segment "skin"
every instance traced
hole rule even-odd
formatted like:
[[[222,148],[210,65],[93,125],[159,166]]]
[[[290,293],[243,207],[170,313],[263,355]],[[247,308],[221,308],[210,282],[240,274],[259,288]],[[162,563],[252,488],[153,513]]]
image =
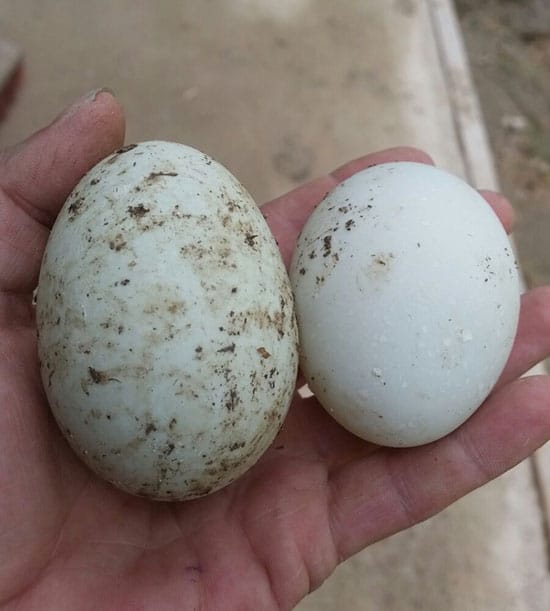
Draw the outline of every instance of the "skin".
[[[314,400],[296,397],[282,432],[258,464],[237,482],[212,496],[185,503],[157,503],[129,496],[94,477],[73,455],[52,420],[39,377],[31,296],[50,226],[67,195],[85,171],[124,142],[123,110],[108,92],[98,92],[80,100],[48,127],[0,156],[0,602],[2,609],[79,610],[204,609],[289,609],[330,575],[339,562],[368,545],[423,520],[520,462],[550,438],[550,377],[517,378],[550,352],[550,288],[539,288],[524,295],[518,336],[509,362],[495,391],[469,421],[447,438],[426,446],[405,450],[384,449],[365,443],[341,429]],[[288,264],[299,229],[326,191],[361,168],[388,160],[433,161],[419,150],[400,148],[364,156],[264,206],[263,210]],[[483,193],[508,230],[513,224],[512,210],[502,195]]]

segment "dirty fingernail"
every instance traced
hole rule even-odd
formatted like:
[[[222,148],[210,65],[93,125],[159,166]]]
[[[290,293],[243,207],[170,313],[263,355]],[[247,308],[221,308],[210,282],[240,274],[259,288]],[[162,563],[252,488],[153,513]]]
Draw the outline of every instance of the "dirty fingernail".
[[[97,88],[90,91],[76,100],[67,107],[55,118],[54,123],[64,119],[72,115],[84,105],[95,101],[100,94],[105,92],[115,96],[113,90],[107,87],[100,88]]]
[[[103,88],[98,88],[90,91],[90,92],[85,95],[81,101],[95,101],[98,96],[102,93],[108,93],[114,96],[115,95],[113,90],[107,87],[101,87]]]

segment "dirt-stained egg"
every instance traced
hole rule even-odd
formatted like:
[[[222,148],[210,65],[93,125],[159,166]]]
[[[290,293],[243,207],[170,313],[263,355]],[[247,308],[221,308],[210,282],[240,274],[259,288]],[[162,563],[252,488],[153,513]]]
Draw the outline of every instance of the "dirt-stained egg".
[[[291,267],[301,345],[301,367],[313,392],[328,412],[345,428],[368,441],[389,446],[415,446],[441,438],[462,424],[482,403],[496,382],[511,351],[519,314],[519,289],[517,269],[511,245],[496,215],[478,192],[458,178],[432,166],[412,162],[387,163],[361,171],[337,186],[313,212],[299,239]]]
[[[128,492],[157,499],[178,500],[203,496],[230,483],[252,466],[272,442],[283,421],[293,394],[297,367],[297,335],[291,287],[275,241],[258,207],[242,186],[224,167],[195,149],[176,143],[154,141],[126,146],[99,163],[76,186],[57,218],[45,251],[37,291],[38,346],[43,383],[54,416],[73,449],[96,473]]]

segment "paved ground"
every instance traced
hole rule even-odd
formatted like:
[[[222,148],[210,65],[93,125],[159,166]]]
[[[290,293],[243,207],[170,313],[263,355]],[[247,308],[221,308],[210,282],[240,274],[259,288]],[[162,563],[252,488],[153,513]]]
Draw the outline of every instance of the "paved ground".
[[[226,164],[261,202],[367,151],[399,144],[413,144],[427,149],[441,165],[461,175],[466,172],[426,0],[393,0],[386,2],[311,0],[200,0],[151,2],[132,0],[86,2],[59,0],[55,3],[21,0],[0,8],[1,31],[26,49],[27,79],[16,107],[0,130],[0,146],[17,141],[52,118],[77,95],[97,86],[112,86],[127,108],[129,141],[158,138],[180,141],[199,147]],[[424,524],[374,546],[347,562],[315,593],[300,604],[301,611],[407,611],[418,608],[427,611],[546,611],[550,595],[542,523],[530,461],[526,463]]]
[[[550,278],[550,132],[550,2],[546,0],[524,0],[520,3],[501,0],[456,0],[469,52],[474,78],[483,106],[484,116],[488,126],[503,187],[515,205],[518,215],[515,237],[527,281],[531,285],[550,284]]]

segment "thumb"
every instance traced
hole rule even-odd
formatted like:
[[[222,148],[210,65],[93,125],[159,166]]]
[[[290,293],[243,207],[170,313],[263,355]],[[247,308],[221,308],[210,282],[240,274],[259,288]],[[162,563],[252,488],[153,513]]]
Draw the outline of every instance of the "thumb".
[[[51,225],[64,201],[81,177],[96,163],[122,145],[124,140],[125,122],[122,107],[107,89],[99,89],[91,92],[79,99],[54,120],[52,124],[36,133],[22,143],[0,153],[0,185],[10,198],[36,220],[46,225]]]

